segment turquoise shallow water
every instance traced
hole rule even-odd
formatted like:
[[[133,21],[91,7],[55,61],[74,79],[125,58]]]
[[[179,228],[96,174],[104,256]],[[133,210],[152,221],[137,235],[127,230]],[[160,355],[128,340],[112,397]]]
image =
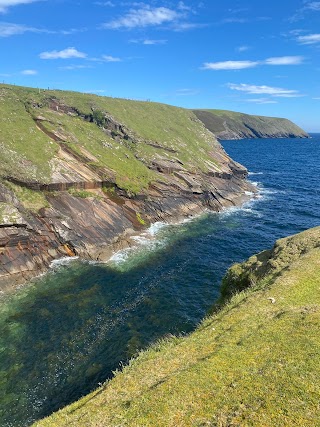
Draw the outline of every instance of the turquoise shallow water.
[[[312,140],[249,140],[224,142],[224,147],[233,158],[247,166],[251,173],[249,178],[261,189],[260,198],[244,206],[217,214],[209,213],[179,225],[158,224],[137,239],[137,248],[116,254],[108,265],[96,265],[74,261],[66,265],[56,265],[49,274],[1,301],[0,310],[0,426],[26,426],[95,388],[102,381],[111,376],[113,371],[148,344],[168,334],[183,334],[192,331],[205,315],[218,296],[220,280],[226,270],[233,262],[243,260],[254,253],[271,246],[276,239],[320,224],[320,187],[319,180],[320,136],[316,134]]]

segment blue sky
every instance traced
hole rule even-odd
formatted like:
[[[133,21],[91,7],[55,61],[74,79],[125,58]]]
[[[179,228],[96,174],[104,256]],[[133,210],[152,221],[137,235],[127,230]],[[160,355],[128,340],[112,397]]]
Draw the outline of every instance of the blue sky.
[[[0,47],[1,51],[0,80],[8,83],[37,87],[64,89],[95,93],[101,95],[161,102],[188,108],[213,108],[289,118],[309,131],[320,132],[320,1],[298,0],[226,0],[222,1],[208,0],[147,0],[143,2],[128,1],[26,0],[0,0]]]

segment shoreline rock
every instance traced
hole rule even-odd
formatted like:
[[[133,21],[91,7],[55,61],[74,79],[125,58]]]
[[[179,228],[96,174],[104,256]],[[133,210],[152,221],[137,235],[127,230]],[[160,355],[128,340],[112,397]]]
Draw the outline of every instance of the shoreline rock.
[[[175,194],[172,188],[156,183],[158,195],[152,190],[146,199],[120,197],[116,202],[101,190],[96,190],[95,197],[81,198],[72,195],[65,191],[49,197],[50,207],[41,209],[38,215],[25,210],[17,199],[15,209],[20,210],[20,224],[1,224],[0,229],[0,290],[5,292],[22,284],[48,271],[52,261],[65,257],[79,256],[81,259],[105,262],[112,254],[133,244],[131,238],[149,225],[158,221],[172,222],[203,212],[207,209],[218,212],[225,208],[242,204],[251,198],[248,193],[256,193],[256,188],[249,182],[233,175],[227,178],[206,177],[214,185],[213,191],[197,193],[189,192],[179,193],[175,188]]]

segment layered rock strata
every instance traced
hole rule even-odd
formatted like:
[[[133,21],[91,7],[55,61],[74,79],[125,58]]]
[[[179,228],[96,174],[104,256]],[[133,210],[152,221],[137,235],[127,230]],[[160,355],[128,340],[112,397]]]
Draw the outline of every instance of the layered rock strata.
[[[102,191],[100,182],[96,182],[96,188],[92,193],[92,197],[83,198],[75,196],[65,191],[47,195],[51,207],[43,208],[36,214],[26,210],[7,188],[2,185],[0,189],[1,195],[1,203],[6,205],[8,219],[0,224],[0,289],[11,287],[45,271],[53,260],[66,256],[79,256],[85,259],[104,261],[115,251],[131,244],[130,236],[142,229],[144,225],[157,221],[168,221],[202,212],[206,207],[216,211],[242,203],[249,197],[244,193],[254,191],[250,184],[245,180],[246,170],[231,161],[218,176],[214,171],[204,175],[178,172],[172,175],[163,174],[166,182],[157,181],[151,185],[148,194],[134,197],[118,196]]]

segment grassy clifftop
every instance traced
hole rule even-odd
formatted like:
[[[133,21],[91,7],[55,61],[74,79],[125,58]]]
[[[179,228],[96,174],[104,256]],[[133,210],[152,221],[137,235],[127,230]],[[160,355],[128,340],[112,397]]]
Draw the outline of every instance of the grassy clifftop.
[[[64,91],[44,90],[4,85],[0,85],[0,169],[2,177],[11,177],[22,181],[48,183],[61,180],[61,175],[69,175],[72,180],[72,173],[65,163],[71,163],[70,153],[102,178],[116,183],[120,188],[136,193],[148,187],[150,183],[156,179],[156,173],[149,169],[153,160],[158,159],[174,160],[178,157],[186,170],[198,170],[206,172],[212,161],[211,152],[215,150],[215,140],[191,111],[162,104],[101,97],[95,95]],[[67,150],[69,154],[68,158],[63,154]]]
[[[302,130],[288,120],[262,117],[217,110],[189,110],[158,103],[133,101],[67,91],[37,89],[0,84],[0,179],[12,178],[21,182],[49,184],[55,182],[87,180],[92,181],[99,179],[112,183],[132,194],[143,192],[159,178],[155,164],[166,162],[179,162],[188,173],[200,172],[223,171],[220,147],[211,132],[223,139],[230,138],[266,136],[307,136]],[[77,161],[82,164],[80,170]]]
[[[194,333],[187,337],[171,337],[143,352],[110,381],[88,396],[35,425],[41,427],[72,426],[165,426],[290,426],[313,427],[320,424],[319,406],[320,346],[319,326],[320,322],[320,226],[297,235],[278,241],[273,249],[250,258],[247,262],[233,266],[226,275],[223,286],[224,298],[231,297],[221,310],[204,321]]]
[[[282,138],[280,137],[305,138],[309,135],[302,129],[287,119],[261,116],[252,115],[224,110],[192,110],[195,114],[205,125],[213,133],[220,139],[264,138]]]

